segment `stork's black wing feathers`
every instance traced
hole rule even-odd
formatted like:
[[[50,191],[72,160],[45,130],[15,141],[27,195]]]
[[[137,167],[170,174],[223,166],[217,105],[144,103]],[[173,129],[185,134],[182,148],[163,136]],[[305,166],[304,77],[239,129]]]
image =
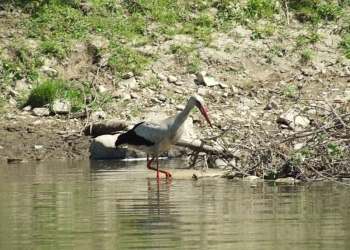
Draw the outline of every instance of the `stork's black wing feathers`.
[[[117,147],[123,144],[136,145],[136,146],[140,145],[153,146],[154,144],[155,143],[149,140],[148,140],[141,136],[136,134],[135,129],[139,126],[143,124],[145,122],[141,122],[141,123],[136,124],[132,129],[123,134],[119,135],[115,143],[116,148]]]

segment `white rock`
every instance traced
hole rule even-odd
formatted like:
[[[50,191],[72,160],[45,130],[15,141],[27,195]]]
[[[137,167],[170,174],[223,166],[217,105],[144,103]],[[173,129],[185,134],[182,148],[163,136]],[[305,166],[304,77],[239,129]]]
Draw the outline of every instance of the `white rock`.
[[[39,120],[37,120],[32,123],[34,125],[38,125],[43,123],[43,121]]]
[[[301,126],[302,127],[307,127],[310,125],[310,121],[309,119],[305,117],[300,115],[300,113],[292,109],[289,109],[289,110],[280,116],[277,121],[281,123],[288,124],[288,126],[294,130],[299,130]]]
[[[69,102],[67,101],[63,101],[55,100],[51,108],[51,111],[57,114],[68,114],[70,112],[71,106]]]
[[[103,119],[106,118],[107,114],[101,109],[100,109],[96,111],[91,114],[90,118],[93,120]]]
[[[199,83],[203,83],[204,79],[204,78],[206,75],[207,74],[206,71],[201,71],[203,72],[199,72],[196,74],[197,80]]]
[[[133,72],[127,72],[129,73],[125,73],[122,77],[122,79],[129,79],[134,76]]]
[[[199,95],[203,96],[207,96],[209,93],[209,89],[205,88],[199,88],[197,92]]]
[[[48,108],[44,108],[40,107],[39,108],[35,108],[32,110],[32,114],[36,116],[48,116],[50,114],[50,110]]]
[[[98,85],[97,87],[97,91],[100,93],[104,93],[108,91],[108,89],[104,86],[102,85]]]
[[[34,148],[37,149],[42,149],[44,147],[41,145],[35,145]]]
[[[217,160],[216,158],[214,162],[215,166],[215,167],[220,168],[224,168],[226,167],[228,163],[222,159],[221,158],[217,158]]]
[[[50,76],[54,76],[57,75],[58,71],[49,67],[44,65],[44,66],[41,67],[41,71],[46,74]]]
[[[162,81],[166,81],[167,80],[166,76],[162,75],[164,74],[159,73],[158,75],[157,73],[157,78]]]
[[[168,77],[168,82],[173,83],[174,83],[178,80],[177,77],[170,75]]]
[[[228,85],[223,83],[219,83],[220,88],[224,89],[228,87]]]
[[[220,84],[213,78],[211,77],[204,77],[203,80],[204,85],[208,87],[210,87],[215,86]]]
[[[304,145],[304,143],[296,143],[294,146],[294,150],[298,150],[302,148]]]

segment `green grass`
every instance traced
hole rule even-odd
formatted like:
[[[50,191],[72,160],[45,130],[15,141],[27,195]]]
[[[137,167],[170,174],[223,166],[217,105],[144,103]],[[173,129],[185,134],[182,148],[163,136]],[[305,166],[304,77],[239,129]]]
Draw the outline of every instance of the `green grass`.
[[[90,110],[96,110],[101,107],[104,110],[108,110],[109,105],[113,102],[112,96],[108,93],[104,93],[98,94],[88,85],[82,86],[73,84],[67,81],[60,79],[52,79],[42,82],[44,83],[36,84],[30,92],[26,101],[23,105],[30,105],[33,107],[38,107],[51,106],[55,100],[63,100],[68,101],[71,105],[71,112],[77,112],[82,109],[87,108]]]

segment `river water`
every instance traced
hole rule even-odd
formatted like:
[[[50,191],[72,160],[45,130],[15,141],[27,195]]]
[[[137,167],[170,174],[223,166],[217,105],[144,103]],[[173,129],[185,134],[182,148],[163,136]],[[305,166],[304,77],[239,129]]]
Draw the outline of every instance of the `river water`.
[[[150,178],[144,162],[86,161],[65,162],[45,162],[4,165],[0,167],[0,249],[177,249],[350,249],[350,189],[330,182],[286,184],[270,182],[250,182],[221,179],[174,179],[170,182],[163,179],[158,183],[154,176]],[[162,166],[166,169],[171,169],[182,163],[178,161],[163,161]]]

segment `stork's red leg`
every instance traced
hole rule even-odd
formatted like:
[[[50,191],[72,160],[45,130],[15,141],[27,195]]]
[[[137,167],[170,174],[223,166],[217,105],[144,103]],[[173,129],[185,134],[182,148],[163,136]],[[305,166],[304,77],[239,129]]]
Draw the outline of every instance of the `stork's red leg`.
[[[169,172],[159,169],[158,158],[156,159],[157,163],[157,168],[152,167],[151,165],[155,157],[151,157],[153,158],[147,163],[147,168],[152,170],[157,171],[157,179],[160,180],[161,178],[159,172],[164,173],[166,176],[166,178],[172,178],[172,174]]]

